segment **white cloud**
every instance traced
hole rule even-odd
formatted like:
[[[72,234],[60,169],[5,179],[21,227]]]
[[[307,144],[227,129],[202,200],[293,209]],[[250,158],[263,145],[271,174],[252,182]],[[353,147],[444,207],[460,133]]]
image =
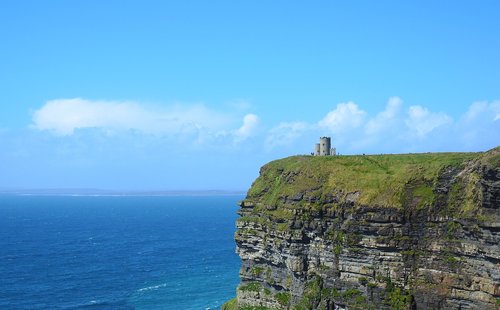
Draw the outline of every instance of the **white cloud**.
[[[410,131],[410,132],[415,134],[421,138],[425,136],[434,130],[444,125],[451,124],[453,121],[451,117],[444,113],[436,113],[430,112],[427,108],[417,105],[415,106],[410,106],[408,113],[408,117],[405,121],[406,125]]]
[[[319,127],[327,129],[333,133],[339,133],[344,132],[351,129],[359,127],[363,124],[366,114],[366,112],[362,110],[353,102],[347,102],[338,104],[335,110],[330,111],[323,119],[318,122]]]
[[[499,145],[500,141],[500,122],[497,121],[500,119],[500,100],[490,102],[482,101],[474,102],[455,125],[455,131],[454,136],[461,139],[462,143],[468,147],[480,144],[492,145]]]
[[[176,104],[165,107],[143,105],[135,102],[115,101],[96,101],[77,98],[73,99],[60,99],[48,101],[44,106],[34,112],[32,127],[39,130],[47,130],[59,135],[72,135],[76,129],[96,128],[111,132],[132,130],[148,134],[171,135],[198,135],[198,138],[214,135],[220,132],[232,132],[235,140],[242,141],[252,135],[258,123],[258,117],[252,113],[244,116],[242,126],[238,129],[231,131],[232,125],[236,123],[238,118],[230,113],[223,113],[211,110],[201,104],[189,105]]]
[[[416,105],[404,108],[403,101],[398,97],[391,97],[383,110],[370,116],[354,102],[339,103],[335,108],[318,121],[306,122],[302,121],[262,124],[258,116],[248,112],[246,103],[241,110],[238,103],[224,111],[217,111],[200,104],[191,105],[177,104],[166,106],[152,106],[135,102],[117,101],[97,101],[82,99],[61,99],[49,101],[33,114],[32,128],[51,132],[56,134],[70,136],[78,129],[95,128],[102,134],[131,131],[157,138],[169,144],[190,145],[199,150],[215,150],[240,148],[243,141],[248,141],[251,137],[254,143],[245,143],[254,150],[260,146],[269,151],[285,147],[284,153],[294,146],[300,153],[308,150],[320,135],[331,135],[338,150],[343,153],[428,151],[445,150],[479,150],[499,143],[500,129],[500,101],[484,102],[474,102],[456,122],[446,113],[432,111],[424,106]]]
[[[469,107],[468,111],[464,114],[463,119],[466,122],[470,122],[476,119],[479,115],[483,114],[488,107],[488,103],[483,101],[484,102],[475,102]]]
[[[243,125],[238,129],[234,132],[235,140],[236,142],[240,142],[252,136],[255,132],[257,128],[259,121],[259,119],[257,115],[253,114],[248,114],[244,116],[243,121]]]
[[[266,139],[266,146],[268,149],[272,149],[276,147],[283,146],[291,145],[297,139],[302,136],[305,131],[311,128],[311,126],[304,122],[281,122],[278,126],[274,127],[270,130],[268,135]]]
[[[462,121],[469,123],[474,122],[479,120],[488,122],[492,120],[495,121],[500,119],[500,100],[497,100],[490,103],[483,101],[474,102],[469,108],[467,112],[463,115]]]
[[[393,126],[398,120],[399,115],[402,109],[403,101],[398,97],[391,97],[388,101],[385,110],[377,114],[377,116],[372,119],[368,121],[365,127],[366,133],[370,135],[374,135],[380,133],[380,132]]]
[[[454,121],[447,113],[433,111],[424,106],[414,105],[405,109],[401,97],[391,97],[383,110],[371,117],[359,106],[353,102],[340,103],[316,123],[295,122],[291,123],[284,122],[270,130],[265,145],[269,148],[290,144],[308,146],[304,139],[310,139],[310,144],[314,143],[315,137],[326,134],[332,136],[334,145],[342,152],[348,153],[371,152],[381,153],[388,152],[400,152],[478,150],[486,149],[499,144],[500,128],[500,101],[473,103],[458,121]]]

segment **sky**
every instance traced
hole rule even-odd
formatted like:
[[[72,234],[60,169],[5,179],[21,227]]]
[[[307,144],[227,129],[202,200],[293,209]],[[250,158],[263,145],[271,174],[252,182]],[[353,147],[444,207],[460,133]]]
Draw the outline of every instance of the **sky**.
[[[500,144],[500,3],[496,1],[191,1],[41,1],[0,1],[0,189],[87,188],[118,190],[246,190],[257,176],[260,166],[272,160],[298,154],[309,154],[320,136],[331,136],[333,144],[341,155],[360,154],[460,151],[485,151]]]

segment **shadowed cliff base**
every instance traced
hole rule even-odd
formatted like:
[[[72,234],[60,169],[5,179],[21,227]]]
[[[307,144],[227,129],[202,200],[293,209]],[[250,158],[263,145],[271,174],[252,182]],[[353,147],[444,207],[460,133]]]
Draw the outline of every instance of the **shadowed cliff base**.
[[[237,297],[223,305],[224,309],[499,309],[500,303],[500,146],[487,152],[477,153],[440,153],[323,157],[295,156],[271,162],[261,168],[260,175],[253,184],[241,205],[235,238],[242,263]]]

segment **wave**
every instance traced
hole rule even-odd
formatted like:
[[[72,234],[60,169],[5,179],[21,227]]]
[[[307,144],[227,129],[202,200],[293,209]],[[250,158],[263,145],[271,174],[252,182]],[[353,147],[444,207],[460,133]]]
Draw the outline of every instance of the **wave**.
[[[136,307],[128,304],[125,300],[119,299],[121,300],[93,300],[83,303],[76,305],[68,305],[59,308],[62,309],[74,310],[77,309],[115,309],[132,310]]]
[[[100,300],[92,300],[87,302],[73,306],[71,306],[61,307],[64,309],[79,309],[96,308],[100,308],[104,306],[109,306],[113,305],[108,301]]]
[[[166,287],[166,283],[161,284],[157,285],[156,285],[143,288],[141,288],[136,291],[141,292],[152,290],[155,290],[161,288]]]

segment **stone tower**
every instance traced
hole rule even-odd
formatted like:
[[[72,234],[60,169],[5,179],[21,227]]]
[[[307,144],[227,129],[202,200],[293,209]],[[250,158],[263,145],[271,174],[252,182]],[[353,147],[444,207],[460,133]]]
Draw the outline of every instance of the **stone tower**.
[[[319,156],[320,154],[320,143],[316,143],[315,146],[315,150],[314,154],[315,156]]]
[[[319,155],[322,156],[326,156],[330,155],[331,145],[331,138],[329,137],[322,137],[321,136],[319,145],[320,149]]]
[[[336,154],[336,148],[332,148],[331,145],[331,138],[329,137],[320,137],[320,143],[316,143],[315,145],[314,152],[310,154],[316,156],[335,156]]]

